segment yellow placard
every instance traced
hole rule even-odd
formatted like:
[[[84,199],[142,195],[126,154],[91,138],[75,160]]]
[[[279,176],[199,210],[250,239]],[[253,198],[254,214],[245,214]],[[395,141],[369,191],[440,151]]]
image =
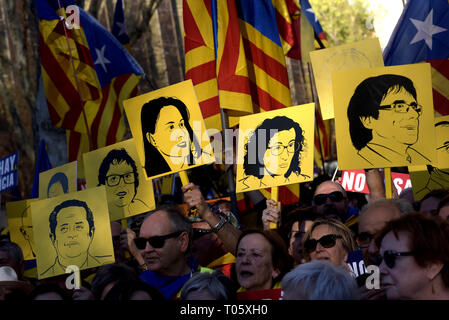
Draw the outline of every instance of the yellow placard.
[[[310,57],[320,105],[322,116],[324,120],[334,118],[334,108],[331,73],[336,71],[366,68],[383,67],[384,63],[382,56],[382,52],[378,38],[374,38],[357,42],[310,52]]]
[[[240,192],[297,183],[313,180],[313,175],[314,115],[315,107],[313,103],[241,117],[239,127],[236,192]]]
[[[112,242],[110,222],[108,211],[105,186],[63,195],[31,203],[32,218],[36,251],[37,273],[39,279],[65,274],[67,267],[71,265],[83,270],[114,262],[114,254]]]
[[[421,200],[429,191],[440,189],[449,189],[449,116],[445,116],[441,117],[434,118],[435,125],[437,160],[437,166],[416,166],[408,168],[413,188],[414,197],[416,201]]]
[[[340,170],[395,167],[436,163],[435,134],[433,123],[434,115],[430,70],[430,64],[426,63],[336,72],[332,74],[333,91],[335,106],[335,121],[338,163]]]
[[[66,193],[77,192],[77,160],[66,164],[40,173],[39,176],[39,198],[44,199],[54,197]]]
[[[105,185],[108,202],[109,212],[111,221],[118,220],[153,210],[155,206],[154,194],[152,180],[145,180],[142,167],[138,158],[136,147],[133,138],[125,141],[118,143],[83,154],[83,159],[86,177],[86,185],[87,189],[93,188],[101,185]]]
[[[155,178],[210,163],[215,161],[211,145],[191,79],[123,101],[128,121],[135,141],[139,158],[147,179]]]
[[[11,241],[16,243],[21,247],[25,260],[32,260],[36,258],[33,232],[31,210],[31,203],[39,199],[26,199],[28,200],[23,200],[6,203],[6,210],[8,221],[8,225]]]

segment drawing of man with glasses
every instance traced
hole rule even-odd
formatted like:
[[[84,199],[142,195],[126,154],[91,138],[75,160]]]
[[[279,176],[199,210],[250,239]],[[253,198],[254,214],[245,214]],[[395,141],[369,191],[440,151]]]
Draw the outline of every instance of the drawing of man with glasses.
[[[270,179],[275,179],[284,182],[288,182],[292,174],[309,178],[308,176],[301,174],[301,153],[304,147],[304,138],[303,131],[299,124],[288,117],[282,116],[266,119],[258,126],[250,136],[248,142],[245,146],[245,153],[243,166],[245,177],[239,181],[248,187],[249,179],[258,179],[261,187],[267,184]]]
[[[136,212],[143,212],[150,209],[145,202],[136,197],[139,184],[139,177],[135,162],[124,149],[114,149],[109,152],[103,160],[99,168],[98,185],[105,185],[106,189],[110,214],[113,219],[116,217],[128,216]]]
[[[359,155],[371,165],[381,162],[396,164],[414,164],[426,161],[430,163],[429,159],[411,146],[418,141],[419,133],[419,119],[424,109],[418,104],[416,90],[412,81],[404,76],[389,74],[379,76],[367,78],[358,85],[349,103],[347,111],[351,140]]]

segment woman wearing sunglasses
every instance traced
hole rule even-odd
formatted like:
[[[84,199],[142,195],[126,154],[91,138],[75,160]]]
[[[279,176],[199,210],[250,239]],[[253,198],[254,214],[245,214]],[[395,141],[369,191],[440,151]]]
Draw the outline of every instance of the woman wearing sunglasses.
[[[303,244],[303,251],[306,261],[317,260],[325,260],[336,266],[346,266],[347,257],[349,252],[356,249],[352,231],[342,223],[340,221],[333,219],[319,219],[314,221],[308,232],[306,233]]]
[[[449,299],[449,241],[447,236],[449,232],[449,226],[448,222],[436,217],[431,218],[422,213],[413,212],[391,221],[383,228],[376,239],[376,243],[380,250],[382,261],[379,267],[381,287],[385,289],[388,300],[445,300]]]

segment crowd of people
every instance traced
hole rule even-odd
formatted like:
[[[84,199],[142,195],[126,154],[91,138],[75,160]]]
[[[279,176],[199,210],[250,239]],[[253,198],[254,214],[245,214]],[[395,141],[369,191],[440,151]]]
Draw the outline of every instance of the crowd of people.
[[[409,189],[390,199],[385,199],[385,188],[379,171],[375,169],[367,173],[367,181],[371,192],[369,197],[363,197],[366,201],[352,201],[350,193],[346,192],[339,183],[329,179],[317,178],[311,199],[302,194],[297,204],[285,206],[270,199],[263,199],[263,206],[254,203],[254,210],[259,210],[253,225],[243,224],[239,215],[233,214],[229,200],[208,204],[201,189],[193,183],[183,186],[183,207],[176,204],[159,204],[155,210],[135,217],[128,228],[122,228],[118,222],[110,222],[116,263],[80,271],[81,285],[75,289],[67,287],[67,275],[39,279],[25,276],[26,263],[21,248],[4,236],[0,242],[0,300],[109,300],[116,301],[139,300],[208,300],[231,301],[257,298],[264,296],[253,293],[270,292],[285,300],[348,300],[449,299],[449,191],[445,190],[433,191],[419,201],[414,201]],[[361,253],[365,267],[376,266],[363,274],[356,274],[348,262],[348,257],[356,251]],[[368,277],[374,285],[367,285]]]

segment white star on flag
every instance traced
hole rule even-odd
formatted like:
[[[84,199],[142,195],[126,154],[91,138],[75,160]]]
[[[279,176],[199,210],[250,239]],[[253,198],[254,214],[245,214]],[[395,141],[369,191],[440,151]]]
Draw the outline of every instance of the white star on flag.
[[[104,55],[105,53],[104,54],[105,49],[105,45],[104,44],[100,51],[96,47],[95,49],[97,56],[97,60],[93,63],[96,64],[100,64],[103,68],[106,73],[107,73],[107,71],[106,64],[111,63]]]
[[[448,30],[433,24],[433,8],[429,13],[424,21],[422,21],[411,18],[410,19],[413,24],[417,28],[417,32],[416,34],[410,43],[411,44],[424,40],[428,47],[432,50],[432,39],[433,35]]]
[[[315,22],[317,22],[317,17],[315,13],[312,8],[308,8],[307,10],[306,8],[306,11],[312,13],[314,16]]]
[[[122,34],[126,34],[126,25],[123,23],[118,22],[116,23],[120,30],[118,36],[121,36]]]

